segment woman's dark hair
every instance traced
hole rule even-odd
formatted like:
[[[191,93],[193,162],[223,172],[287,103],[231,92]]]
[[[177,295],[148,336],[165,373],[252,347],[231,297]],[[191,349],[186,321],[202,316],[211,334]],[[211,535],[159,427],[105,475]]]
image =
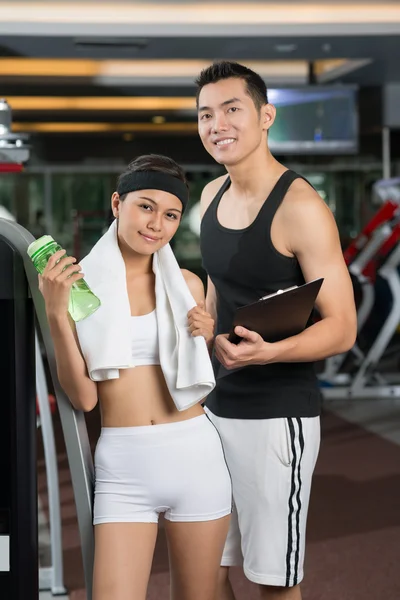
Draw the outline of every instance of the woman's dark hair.
[[[188,181],[182,168],[172,159],[162,155],[150,154],[140,156],[132,161],[124,172],[119,175],[117,182],[117,189],[122,177],[129,173],[136,172],[151,171],[160,172],[175,177],[183,182],[189,190]],[[119,199],[123,201],[128,194],[123,194]]]
[[[198,108],[199,96],[201,91],[204,86],[213,83],[226,79],[233,78],[245,80],[248,95],[252,98],[256,108],[260,110],[263,105],[268,103],[267,92],[267,88],[264,81],[261,76],[245,66],[235,62],[222,61],[214,63],[206,69],[202,70],[199,76],[194,82],[197,86],[196,99],[196,103]]]

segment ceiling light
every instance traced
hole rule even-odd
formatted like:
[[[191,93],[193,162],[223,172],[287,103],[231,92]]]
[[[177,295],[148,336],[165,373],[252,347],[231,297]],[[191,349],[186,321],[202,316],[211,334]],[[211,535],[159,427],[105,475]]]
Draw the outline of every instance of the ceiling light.
[[[176,133],[183,134],[197,135],[197,122],[170,122],[162,124],[144,123],[121,123],[99,122],[13,122],[13,132],[46,133],[116,133],[120,132],[124,135],[134,132],[150,133],[155,132],[159,133],[164,132],[172,134]]]
[[[6,99],[13,110],[40,111],[47,111],[51,110],[64,111],[83,111],[88,110],[93,111],[97,110],[104,111],[133,111],[137,110],[146,111],[183,110],[196,111],[195,97],[115,97],[111,96],[107,97],[98,96],[88,97],[33,96],[10,96]]]

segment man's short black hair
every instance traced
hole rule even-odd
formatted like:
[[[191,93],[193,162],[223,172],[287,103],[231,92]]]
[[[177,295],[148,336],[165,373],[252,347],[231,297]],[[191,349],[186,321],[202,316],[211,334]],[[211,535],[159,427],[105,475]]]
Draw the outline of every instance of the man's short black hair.
[[[267,88],[264,81],[261,76],[245,66],[235,62],[223,61],[213,63],[213,64],[202,71],[195,82],[197,86],[196,99],[197,107],[198,105],[200,92],[205,85],[217,82],[226,79],[233,78],[245,80],[248,95],[251,97],[257,109],[260,110],[263,105],[268,103],[267,92]]]

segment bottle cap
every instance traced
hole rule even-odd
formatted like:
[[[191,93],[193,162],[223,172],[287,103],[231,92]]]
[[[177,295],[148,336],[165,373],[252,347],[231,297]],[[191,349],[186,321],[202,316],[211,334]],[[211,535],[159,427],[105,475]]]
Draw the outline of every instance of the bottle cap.
[[[30,258],[45,246],[52,242],[54,242],[54,238],[52,236],[48,235],[44,235],[39,238],[30,244],[27,250],[27,254],[28,254]]]

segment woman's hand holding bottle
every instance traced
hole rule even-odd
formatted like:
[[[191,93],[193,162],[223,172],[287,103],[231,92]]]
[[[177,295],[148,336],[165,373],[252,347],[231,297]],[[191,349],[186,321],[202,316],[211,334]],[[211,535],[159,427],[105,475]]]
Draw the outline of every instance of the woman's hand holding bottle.
[[[45,301],[47,317],[51,318],[63,316],[67,314],[70,296],[70,291],[73,284],[84,277],[79,264],[76,264],[76,258],[69,256],[64,256],[66,252],[63,248],[50,257],[43,272],[39,277],[39,289],[43,296]]]

